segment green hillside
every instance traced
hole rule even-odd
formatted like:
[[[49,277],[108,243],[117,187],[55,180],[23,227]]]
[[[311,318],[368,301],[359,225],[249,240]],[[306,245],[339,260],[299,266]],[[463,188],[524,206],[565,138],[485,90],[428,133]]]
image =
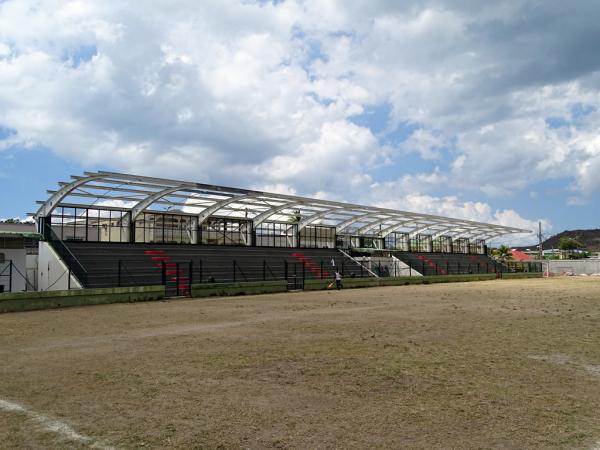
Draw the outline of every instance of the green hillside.
[[[600,229],[592,229],[588,230],[567,230],[550,237],[543,242],[543,249],[545,250],[559,247],[559,240],[564,237],[573,239],[582,244],[582,249],[592,252],[600,252]],[[520,250],[524,250],[537,248],[537,244],[533,244],[529,246],[518,247]]]

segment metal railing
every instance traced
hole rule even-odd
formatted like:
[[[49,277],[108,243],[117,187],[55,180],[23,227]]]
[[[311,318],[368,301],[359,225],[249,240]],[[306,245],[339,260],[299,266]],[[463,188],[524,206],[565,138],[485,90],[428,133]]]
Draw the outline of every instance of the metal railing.
[[[0,284],[0,293],[7,292],[12,292],[13,269],[13,264],[12,260],[8,260],[2,263],[6,265],[0,269],[0,282],[4,278],[8,278],[8,290],[6,291],[4,290],[5,284],[3,283]]]
[[[24,291],[36,291],[35,286],[31,282],[27,276],[27,272],[25,269],[25,274],[21,272],[16,264],[11,260],[7,260],[0,264],[0,293],[5,292],[12,292],[15,287],[15,280],[19,278],[23,280],[25,287]],[[7,278],[8,285],[2,280]],[[8,287],[8,290],[5,288]]]
[[[286,280],[297,288],[302,288],[306,279],[324,279],[333,278],[335,269],[339,269],[344,277],[357,277],[372,276],[372,272],[356,261],[344,261],[345,258],[336,259],[337,264],[330,265],[331,256],[298,259],[294,256],[279,256],[281,257],[251,259],[245,256],[229,258],[203,258],[195,257],[178,263],[171,259],[168,264],[180,264],[174,269],[178,275],[182,266],[188,274],[182,283],[175,274],[177,286],[207,283]],[[77,278],[83,287],[120,287],[158,285],[168,285],[172,280],[165,275],[165,270],[156,260],[152,261],[146,256],[120,256],[116,251],[114,259],[105,256],[98,259],[98,264],[91,265],[87,269],[78,259],[68,242],[63,242],[49,223],[44,223],[45,240],[62,260],[68,270],[63,274],[68,276],[69,290],[71,286],[71,275]]]
[[[379,277],[379,275],[365,266],[362,262],[353,257],[342,249],[338,249],[341,254],[350,259],[360,266],[360,276],[363,277],[365,273],[369,273],[370,275],[368,276],[372,276]],[[342,267],[342,276],[344,276],[343,269]],[[342,260],[342,264],[343,266],[343,262]]]
[[[144,269],[140,271],[127,266],[127,262],[121,261],[123,260],[118,260],[117,267],[117,287],[128,286],[142,286],[148,284],[143,281],[148,277],[156,276],[157,273],[155,269],[149,268]]]
[[[418,272],[422,275],[451,275],[478,274],[495,273],[500,276],[504,273],[543,272],[542,264],[538,262],[500,261],[495,260],[487,262],[466,262],[454,261],[438,262],[427,259],[421,259],[417,261],[404,261],[411,269]]]
[[[503,264],[505,264],[508,272],[514,273],[515,272],[519,273],[526,272],[543,272],[543,263],[537,261],[533,262],[523,261],[507,261]]]

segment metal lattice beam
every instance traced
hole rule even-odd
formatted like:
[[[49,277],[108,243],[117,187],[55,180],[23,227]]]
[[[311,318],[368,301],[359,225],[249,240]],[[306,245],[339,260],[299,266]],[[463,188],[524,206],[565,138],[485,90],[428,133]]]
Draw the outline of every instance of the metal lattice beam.
[[[358,215],[351,218],[341,223],[336,226],[336,232],[339,234],[343,234],[349,227],[355,223],[359,222],[359,221],[369,217],[372,214],[368,213]]]
[[[150,206],[157,201],[166,196],[182,189],[179,185],[178,187],[173,187],[167,188],[148,196],[143,200],[136,204],[131,210],[131,220],[136,221],[139,215],[140,215]]]
[[[357,232],[359,234],[365,234],[376,228],[381,225],[393,219],[393,216],[386,216],[386,217],[376,220],[358,229]]]
[[[200,225],[205,222],[208,218],[224,207],[236,202],[239,202],[243,200],[257,197],[253,195],[242,195],[218,201],[213,205],[207,208],[199,214],[198,219],[198,224]]]
[[[422,228],[418,228],[418,227],[412,231],[409,232],[409,238],[415,237],[417,235],[425,231],[431,230],[436,228],[441,225],[439,224],[441,223],[433,223],[435,224],[430,224]],[[433,235],[432,238],[433,240]]]
[[[305,218],[301,219],[298,225],[298,232],[304,228],[317,220],[324,218],[328,216],[337,212],[342,213],[344,212],[342,208],[336,207],[334,208],[330,208],[320,212],[315,213]]]
[[[380,237],[383,238],[387,237],[390,234],[395,231],[399,228],[407,224],[413,223],[417,223],[415,219],[410,219],[412,220],[407,220],[398,222],[380,231],[379,234]]]
[[[90,175],[90,176],[75,180],[67,184],[54,193],[52,195],[39,209],[36,214],[36,218],[49,216],[59,203],[73,191],[91,181],[101,179],[102,175]]]
[[[61,184],[59,190],[49,192],[49,198],[43,202],[35,217],[48,217],[56,207],[84,203],[80,201],[72,202],[72,198],[91,199],[88,207],[131,211],[134,219],[144,212],[159,213],[158,206],[189,208],[187,212],[175,211],[171,213],[190,215],[191,211],[198,211],[197,216],[200,224],[210,217],[219,213],[225,213],[228,217],[248,218],[259,224],[286,208],[296,207],[301,210],[302,219],[299,224],[300,229],[320,219],[327,218],[327,223],[335,227],[339,234],[347,233],[353,224],[361,223],[358,233],[370,232],[380,226],[386,227],[377,234],[381,237],[409,224],[416,223],[426,227],[419,230],[409,227],[410,233],[421,232],[430,227],[439,235],[462,232],[475,236],[498,236],[507,234],[529,232],[523,229],[426,214],[296,196],[161,178],[101,171],[97,172],[86,172],[84,176],[74,177],[72,182]]]
[[[258,215],[257,217],[253,218],[253,222],[254,228],[256,228],[270,217],[283,210],[287,209],[292,208],[298,205],[298,202],[288,202],[281,205],[273,207],[270,209]]]

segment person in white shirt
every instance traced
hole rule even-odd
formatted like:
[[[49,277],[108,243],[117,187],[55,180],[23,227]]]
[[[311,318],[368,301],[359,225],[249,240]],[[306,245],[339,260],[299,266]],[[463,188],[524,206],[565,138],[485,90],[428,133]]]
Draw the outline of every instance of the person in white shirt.
[[[337,271],[336,269],[335,276],[336,287],[339,291],[341,289],[342,285],[342,276],[338,269]]]

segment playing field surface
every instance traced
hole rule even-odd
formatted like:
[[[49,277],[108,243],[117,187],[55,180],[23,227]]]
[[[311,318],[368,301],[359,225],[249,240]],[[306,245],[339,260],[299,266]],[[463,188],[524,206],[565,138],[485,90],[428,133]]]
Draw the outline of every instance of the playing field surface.
[[[107,449],[322,448],[486,448],[512,449],[535,448],[600,449],[600,280],[589,277],[480,282],[379,288],[97,306],[0,315],[0,448],[50,449],[89,448]]]

